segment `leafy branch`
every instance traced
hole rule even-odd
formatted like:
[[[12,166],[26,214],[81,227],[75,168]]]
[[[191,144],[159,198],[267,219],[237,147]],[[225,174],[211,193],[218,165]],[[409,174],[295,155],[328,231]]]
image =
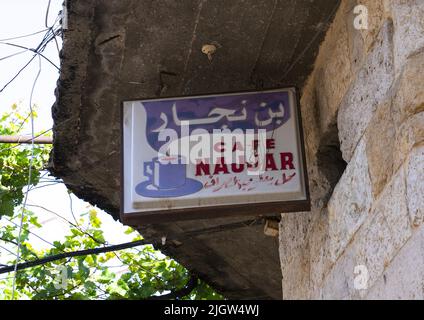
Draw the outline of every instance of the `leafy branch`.
[[[64,259],[71,257],[87,256],[87,255],[103,253],[117,251],[143,245],[147,245],[148,243],[142,240],[137,240],[139,241],[130,242],[117,245],[108,246],[99,248],[89,249],[63,253],[50,256],[31,261],[24,262],[17,265],[17,270],[20,270],[46,264],[46,263]],[[14,266],[8,266],[0,269],[0,274],[6,273],[10,272],[14,270]]]
[[[21,256],[22,262],[17,264],[17,273],[12,277],[0,278],[0,299],[12,299],[13,278],[16,282],[15,297],[30,299],[208,299],[223,299],[213,289],[193,275],[181,265],[153,248],[163,248],[174,244],[170,240],[165,246],[161,243],[148,243],[134,229],[128,228],[124,233],[132,237],[132,241],[114,245],[108,245],[102,227],[102,222],[95,209],[91,207],[84,213],[74,212],[71,193],[63,195],[69,198],[69,211],[71,218],[67,218],[62,211],[57,212],[50,209],[48,204],[31,203],[26,205],[38,213],[26,209],[21,229],[17,212],[21,209],[24,192],[36,190],[49,190],[57,181],[46,172],[42,171],[49,157],[50,147],[45,145],[34,145],[34,158],[30,149],[27,145],[2,144],[0,148],[0,219],[0,225],[0,249],[1,257],[15,256],[15,260],[0,264],[0,274],[6,274],[14,271],[16,256],[9,249],[17,246],[19,230],[21,230]],[[10,112],[0,117],[0,135],[17,135],[30,117],[20,115],[19,108],[15,105]],[[67,225],[68,230],[62,239],[47,240],[42,237],[44,225],[38,222],[38,214],[43,215],[43,221],[55,220]],[[33,162],[31,185],[27,188],[28,168],[31,157]],[[43,241],[43,249],[35,249],[32,245],[33,236]],[[66,281],[58,287],[57,280],[66,275]],[[3,255],[3,250],[9,254]]]

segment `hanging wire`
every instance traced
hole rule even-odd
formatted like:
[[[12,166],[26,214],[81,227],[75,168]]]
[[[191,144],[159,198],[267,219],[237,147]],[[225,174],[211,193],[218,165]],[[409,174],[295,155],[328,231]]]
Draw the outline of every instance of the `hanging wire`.
[[[41,56],[43,58],[47,61],[58,70],[60,70],[60,68],[48,58],[39,51],[38,51],[35,49],[30,48],[23,46],[11,43],[5,42],[0,42],[0,44],[19,48],[24,49],[28,51],[33,52],[37,55]],[[49,39],[46,44],[52,40],[54,39]]]
[[[70,204],[70,211],[73,218],[77,226],[79,226],[79,224],[74,213],[73,206],[73,202],[71,193],[68,192],[68,195],[70,203],[69,206]]]
[[[48,28],[32,33],[23,35],[10,38],[0,39],[0,41],[7,41],[19,39],[28,37],[32,36],[45,32],[49,30],[49,28]]]
[[[10,254],[16,257],[17,257],[17,254],[13,252],[5,247],[1,245],[0,244],[0,248],[1,248],[6,251]]]
[[[21,50],[23,51],[19,51],[14,53],[7,56],[1,57],[0,60],[1,61],[8,59],[13,57],[27,52],[27,50]]]
[[[41,209],[52,214],[56,216],[73,227],[79,230],[79,231],[87,236],[96,242],[96,243],[104,245],[108,245],[108,241],[102,241],[96,238],[85,229],[81,226],[74,223],[70,221],[58,213],[42,206],[33,204],[28,204],[29,207],[33,207]]]
[[[26,69],[27,66],[35,59],[36,55],[36,53],[21,69],[17,72],[13,78],[6,83],[0,91],[0,93],[4,91],[21,73],[22,71]]]
[[[32,139],[31,148],[31,155],[30,159],[28,175],[27,188],[22,208],[18,238],[17,256],[14,267],[14,276],[12,286],[12,295],[11,299],[14,300],[15,298],[15,290],[16,284],[17,268],[20,260],[21,238],[26,206],[29,194],[28,190],[31,184],[31,179],[33,166],[34,150],[34,135],[35,137],[34,128],[34,117],[32,103],[33,96],[34,90],[42,70],[42,65],[41,58],[42,57],[38,56],[39,60],[39,66],[37,74],[35,78],[32,86],[31,91],[29,102],[29,107],[31,115],[30,120],[31,118],[31,135]]]
[[[60,21],[60,16],[59,14],[51,28],[48,28],[42,40],[35,49],[26,47],[16,44],[6,42],[5,43],[6,39],[0,40],[0,44],[10,46],[21,48],[27,51],[35,53],[24,66],[4,85],[2,89],[0,89],[0,93],[4,91],[12,82],[16,80],[21,73],[30,65],[37,55],[41,56],[40,55],[59,71],[61,69],[44,55],[42,53],[51,41],[56,41],[56,37],[61,33],[61,26],[55,28],[56,24]],[[57,48],[58,48],[57,42],[56,44]],[[37,32],[40,33],[42,32]]]
[[[38,57],[38,71],[33,83],[31,90],[29,106],[30,112],[27,118],[24,121],[25,123],[29,116],[31,120],[31,155],[29,164],[27,185],[22,208],[19,225],[11,220],[8,221],[19,227],[19,230],[17,242],[17,253],[15,254],[6,248],[4,249],[17,257],[13,269],[13,275],[12,294],[11,299],[14,300],[15,298],[17,271],[18,265],[21,257],[22,235],[23,230],[26,229],[23,224],[27,205],[29,191],[31,190],[31,181],[33,168],[34,154],[34,141],[35,137],[34,126],[34,116],[32,103],[35,87],[42,71],[42,58],[59,70],[58,66],[54,64],[51,60],[44,55],[42,53],[51,41],[55,42],[57,51],[59,52],[59,45],[56,38],[61,34],[61,28],[55,26],[60,20],[60,15],[57,16],[53,24],[49,28],[48,22],[51,0],[49,0],[46,11],[45,22],[46,29],[31,33],[19,36],[2,39],[0,39],[0,44],[20,48],[25,50],[16,52],[7,56],[0,58],[0,62],[26,52],[34,53],[33,55],[26,63],[3,87],[0,91],[1,94],[12,82],[16,80],[23,71]],[[36,35],[45,32],[43,38],[35,49],[22,46],[18,44],[6,42]],[[39,236],[27,229],[27,231],[53,247],[55,247],[53,244]],[[52,130],[50,129],[40,134],[40,136]],[[4,148],[1,151],[16,147],[16,145],[9,148]]]
[[[23,230],[24,230],[31,234],[42,241],[48,244],[54,248],[57,247],[54,244],[43,238],[37,234],[30,230],[26,228],[23,228]],[[14,225],[18,227],[20,227],[19,225],[12,220],[5,218],[5,220]]]
[[[46,11],[45,20],[45,27],[48,28],[49,28],[48,23],[49,9],[50,11],[51,0],[48,0],[48,3]]]
[[[59,181],[55,182],[53,182],[47,183],[41,186],[32,187],[28,190],[31,191],[37,190],[52,186],[56,186],[60,184],[63,184],[63,182]]]

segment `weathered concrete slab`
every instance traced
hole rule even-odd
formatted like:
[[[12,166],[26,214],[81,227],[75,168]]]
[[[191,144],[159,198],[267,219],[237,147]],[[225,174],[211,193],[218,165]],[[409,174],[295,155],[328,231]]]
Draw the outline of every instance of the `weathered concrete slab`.
[[[302,86],[312,67],[320,43],[339,4],[339,0],[300,1],[278,0],[239,0],[235,1],[211,0],[158,1],[122,0],[99,1],[91,0],[68,0],[69,28],[65,33],[62,55],[62,70],[57,89],[57,103],[53,106],[54,128],[54,148],[51,159],[51,171],[58,177],[62,178],[75,194],[107,211],[117,219],[119,211],[120,170],[120,101],[126,99],[170,96],[277,87],[287,85]],[[179,246],[168,248],[168,253],[231,298],[281,299],[281,277],[277,239],[264,237],[262,220],[244,222],[239,219],[222,219],[216,220],[174,223],[169,225],[138,226],[146,239],[158,239],[164,235],[180,241]],[[202,45],[214,43],[218,49],[210,61],[201,51]]]

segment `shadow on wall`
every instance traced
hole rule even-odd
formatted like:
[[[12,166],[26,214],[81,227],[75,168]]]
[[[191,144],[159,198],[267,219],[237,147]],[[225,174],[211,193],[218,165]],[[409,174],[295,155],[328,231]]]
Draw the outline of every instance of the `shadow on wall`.
[[[340,149],[340,143],[338,135],[338,128],[336,122],[330,126],[328,131],[322,137],[320,141],[320,146],[317,153],[317,163],[319,171],[324,175],[330,185],[325,202],[327,202],[331,196],[335,187],[339,181],[343,174],[347,166],[347,164],[342,157],[342,153]]]

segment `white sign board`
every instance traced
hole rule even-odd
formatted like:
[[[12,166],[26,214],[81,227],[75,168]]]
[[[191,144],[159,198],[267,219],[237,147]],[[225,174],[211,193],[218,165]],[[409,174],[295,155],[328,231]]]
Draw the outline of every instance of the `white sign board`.
[[[308,210],[310,206],[305,166],[300,117],[295,88],[258,92],[251,92],[158,99],[149,99],[123,102],[122,122],[123,150],[121,216],[123,221],[160,221],[217,217],[227,215],[255,215]]]

